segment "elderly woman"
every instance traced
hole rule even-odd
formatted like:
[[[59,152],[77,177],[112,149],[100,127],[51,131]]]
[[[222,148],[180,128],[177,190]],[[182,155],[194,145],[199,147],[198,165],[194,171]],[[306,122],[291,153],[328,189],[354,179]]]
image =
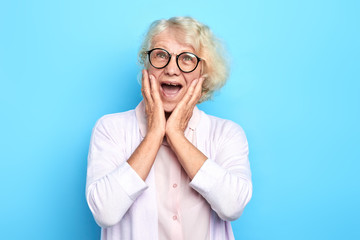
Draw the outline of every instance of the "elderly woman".
[[[86,194],[87,202],[96,221],[102,228],[102,239],[167,239],[216,239],[234,239],[230,222],[240,217],[252,194],[251,175],[248,158],[248,144],[242,128],[233,122],[208,115],[198,109],[196,104],[209,99],[215,90],[219,89],[225,82],[228,75],[227,67],[219,44],[208,27],[189,17],[177,17],[166,20],[155,21],[150,27],[139,52],[140,63],[145,67],[142,73],[142,90],[143,100],[134,110],[104,116],[95,124],[89,149]]]

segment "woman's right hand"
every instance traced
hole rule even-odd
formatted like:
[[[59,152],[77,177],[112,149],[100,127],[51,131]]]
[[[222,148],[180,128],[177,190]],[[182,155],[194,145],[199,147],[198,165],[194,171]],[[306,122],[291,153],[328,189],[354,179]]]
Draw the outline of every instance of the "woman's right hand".
[[[145,181],[150,171],[162,142],[165,135],[165,126],[166,124],[165,115],[162,102],[160,97],[158,84],[154,76],[149,76],[148,71],[143,69],[142,74],[142,87],[141,91],[144,99],[147,122],[147,132],[145,137],[130,157],[127,162],[144,181]]]
[[[142,72],[142,87],[141,91],[144,99],[145,104],[145,108],[147,119],[147,135],[152,134],[158,137],[162,140],[165,134],[165,130],[166,124],[165,114],[159,92],[159,87],[157,82],[154,76],[152,75],[149,76],[148,72],[145,68]]]
[[[86,189],[87,200],[97,222],[103,227],[110,227],[120,222],[137,197],[146,190],[147,186],[144,182],[140,182],[138,177],[133,174],[133,171],[128,171],[129,166],[123,163],[125,157],[121,147],[122,145],[124,150],[128,144],[125,140],[122,144],[114,141],[111,134],[117,134],[110,131],[106,131],[104,126],[99,127],[95,126],[93,133],[90,148],[92,152],[89,156],[88,175],[91,172],[91,177]],[[147,70],[143,70],[142,83],[142,89],[141,89],[145,104],[147,119],[148,130],[146,136],[128,159],[126,161],[142,180],[146,181],[157,155],[165,134],[165,127],[166,121],[163,107],[159,92],[159,87],[154,76],[149,77]]]

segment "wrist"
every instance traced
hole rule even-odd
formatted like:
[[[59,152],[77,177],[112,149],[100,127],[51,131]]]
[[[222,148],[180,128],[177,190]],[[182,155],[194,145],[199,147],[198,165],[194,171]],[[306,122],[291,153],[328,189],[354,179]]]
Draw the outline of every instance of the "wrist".
[[[165,135],[167,139],[178,139],[185,138],[184,132],[180,130],[170,129],[168,130],[166,130]]]
[[[159,143],[159,145],[161,144],[165,135],[165,133],[160,131],[152,130],[154,131],[148,131],[146,135],[144,141],[145,139],[148,140],[150,142],[155,143],[153,144],[158,143]]]

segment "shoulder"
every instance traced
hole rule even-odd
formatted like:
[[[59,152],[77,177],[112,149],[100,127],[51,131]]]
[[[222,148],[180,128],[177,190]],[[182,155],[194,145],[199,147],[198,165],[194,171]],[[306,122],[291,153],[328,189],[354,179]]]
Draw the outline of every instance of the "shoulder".
[[[126,128],[137,124],[135,112],[135,110],[131,110],[123,112],[110,114],[108,114],[103,116],[99,119],[97,121],[94,128],[116,129],[121,128]]]
[[[209,115],[203,112],[203,111],[199,111],[201,112],[201,118],[199,126],[201,132],[206,134],[207,132],[209,139],[216,141],[216,140],[221,141],[225,141],[233,138],[237,138],[238,140],[246,142],[246,136],[244,131],[242,127],[238,124],[233,121],[227,119],[223,119],[215,116]]]
[[[201,115],[201,120],[199,125],[208,128],[207,130],[212,131],[227,133],[233,132],[245,134],[243,128],[238,124],[231,120],[225,119],[220,118],[215,116],[209,115],[202,111],[200,111]]]

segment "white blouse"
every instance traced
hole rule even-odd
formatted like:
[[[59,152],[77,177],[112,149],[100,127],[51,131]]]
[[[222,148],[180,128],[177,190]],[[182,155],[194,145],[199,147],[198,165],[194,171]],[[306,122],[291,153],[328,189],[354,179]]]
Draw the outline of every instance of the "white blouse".
[[[159,239],[158,215],[155,167],[152,168],[145,182],[136,173],[127,162],[129,158],[144,138],[140,129],[146,119],[137,117],[136,113],[141,107],[141,102],[136,110],[107,115],[98,120],[93,130],[89,151],[86,191],[86,199],[96,221],[102,228],[102,239],[110,240],[121,239]],[[210,213],[209,235],[211,240],[234,239],[230,222],[240,217],[246,205],[250,200],[252,193],[251,173],[248,158],[248,144],[244,133],[240,126],[231,121],[210,116],[195,108],[191,122],[194,116],[199,116],[199,120],[196,126],[196,137],[193,143],[208,158],[190,183],[190,187],[200,194],[207,202],[211,208]],[[190,130],[191,123],[185,133]]]

